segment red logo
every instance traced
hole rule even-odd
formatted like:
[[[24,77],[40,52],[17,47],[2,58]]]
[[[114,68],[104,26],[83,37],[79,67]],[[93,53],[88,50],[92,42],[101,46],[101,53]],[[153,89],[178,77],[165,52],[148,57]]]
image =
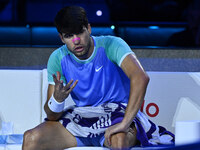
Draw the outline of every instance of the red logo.
[[[148,103],[145,110],[147,115],[151,117],[156,117],[159,113],[159,108],[157,104],[153,103],[149,103],[149,105]],[[141,110],[142,113],[144,110],[144,106],[145,100],[144,100],[140,110]],[[151,113],[150,114],[150,109],[153,108],[155,109],[155,112]]]

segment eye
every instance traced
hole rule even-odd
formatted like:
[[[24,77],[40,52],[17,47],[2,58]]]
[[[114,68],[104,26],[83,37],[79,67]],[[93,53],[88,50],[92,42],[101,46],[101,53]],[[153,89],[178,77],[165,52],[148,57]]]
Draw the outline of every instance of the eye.
[[[79,35],[85,32],[85,31],[84,27],[82,30],[80,30],[77,34]]]
[[[65,33],[64,38],[69,38],[73,37],[73,34],[66,34]]]
[[[83,33],[83,32],[86,30],[82,29],[79,34]]]

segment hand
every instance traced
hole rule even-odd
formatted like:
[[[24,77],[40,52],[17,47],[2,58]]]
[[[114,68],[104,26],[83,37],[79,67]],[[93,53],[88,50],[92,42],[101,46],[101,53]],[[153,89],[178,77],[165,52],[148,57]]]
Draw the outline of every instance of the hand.
[[[109,146],[111,146],[111,136],[114,134],[121,132],[128,132],[128,129],[130,129],[126,127],[121,123],[123,122],[119,123],[109,127],[108,129],[107,127],[105,134],[104,135],[105,139]]]
[[[60,82],[61,75],[60,72],[57,72],[57,78],[55,74],[53,74],[53,79],[55,83],[54,98],[59,102],[63,102],[68,96],[73,89],[76,85],[78,81],[79,80],[77,80],[73,83],[73,80],[70,80],[65,87],[64,85],[63,87],[63,83],[62,79]],[[71,87],[72,82],[73,84],[72,86]]]

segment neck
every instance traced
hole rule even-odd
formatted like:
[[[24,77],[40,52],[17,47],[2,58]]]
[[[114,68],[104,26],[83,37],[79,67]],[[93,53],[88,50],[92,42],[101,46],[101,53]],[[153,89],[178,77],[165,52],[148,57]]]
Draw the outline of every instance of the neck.
[[[83,55],[80,57],[79,58],[79,59],[84,60],[89,58],[92,54],[94,50],[94,42],[92,37],[90,37],[90,40],[88,44],[88,49],[87,53]]]

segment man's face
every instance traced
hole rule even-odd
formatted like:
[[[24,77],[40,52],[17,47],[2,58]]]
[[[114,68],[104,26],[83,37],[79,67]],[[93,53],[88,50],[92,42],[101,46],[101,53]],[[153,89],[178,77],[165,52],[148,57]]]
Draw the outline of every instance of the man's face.
[[[66,34],[64,33],[60,34],[60,39],[61,37],[62,42],[66,44],[68,49],[77,57],[80,59],[85,59],[89,58],[91,50],[93,50],[92,46],[92,41],[90,36],[91,32],[91,28],[89,24],[88,26],[88,30],[86,27],[83,27],[82,31],[80,33],[76,34]]]

